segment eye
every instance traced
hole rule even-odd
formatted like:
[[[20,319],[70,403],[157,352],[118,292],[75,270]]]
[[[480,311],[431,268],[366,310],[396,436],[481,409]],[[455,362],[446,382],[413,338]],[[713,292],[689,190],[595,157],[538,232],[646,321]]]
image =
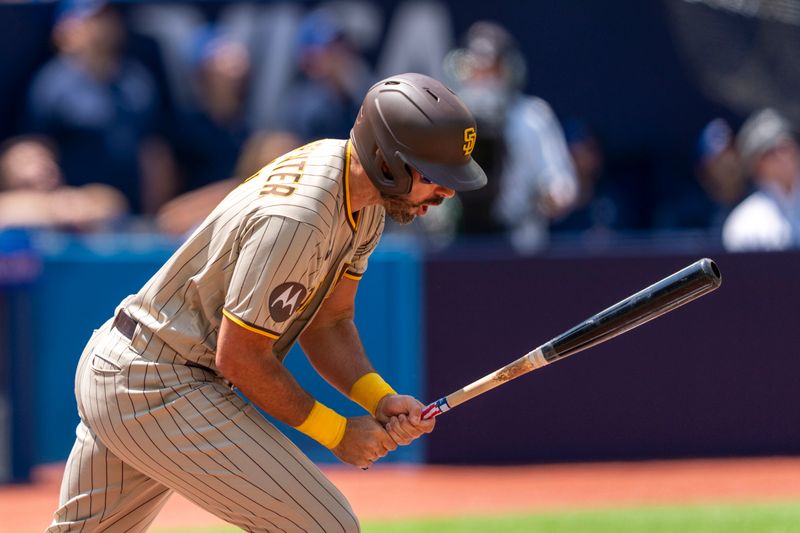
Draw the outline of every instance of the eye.
[[[420,179],[421,183],[426,184],[432,184],[435,183],[423,175],[421,175]]]

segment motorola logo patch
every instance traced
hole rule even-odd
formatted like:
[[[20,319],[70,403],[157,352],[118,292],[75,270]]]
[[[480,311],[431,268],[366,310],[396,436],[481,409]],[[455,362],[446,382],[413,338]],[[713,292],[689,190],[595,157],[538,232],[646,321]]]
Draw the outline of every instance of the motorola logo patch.
[[[276,287],[272,292],[269,299],[269,308],[270,314],[274,321],[279,322],[285,321],[293,315],[306,298],[307,290],[303,285],[295,282],[286,282]]]

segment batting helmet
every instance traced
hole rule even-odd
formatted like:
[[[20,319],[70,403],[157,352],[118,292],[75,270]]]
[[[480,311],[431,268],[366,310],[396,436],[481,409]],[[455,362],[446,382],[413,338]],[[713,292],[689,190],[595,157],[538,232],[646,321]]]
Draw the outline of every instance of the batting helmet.
[[[380,191],[390,194],[406,194],[411,191],[413,178],[410,169],[415,169],[436,184],[458,191],[474,190],[484,186],[487,181],[485,173],[471,157],[476,138],[476,121],[458,96],[437,80],[420,74],[409,73],[391,77],[377,83],[367,92],[350,136],[361,163],[370,179]]]

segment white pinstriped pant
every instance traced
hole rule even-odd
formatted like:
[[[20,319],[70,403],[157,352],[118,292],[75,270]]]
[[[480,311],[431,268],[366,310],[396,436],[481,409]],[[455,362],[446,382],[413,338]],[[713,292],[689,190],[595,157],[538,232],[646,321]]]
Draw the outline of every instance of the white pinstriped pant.
[[[108,323],[95,333],[81,357],[76,377],[76,394],[81,421],[62,481],[59,507],[47,532],[83,531],[145,532],[174,490],[219,517],[250,532],[352,533],[360,531],[358,521],[344,496],[299,449],[261,415],[214,376],[203,369],[146,360],[130,349],[128,340]]]

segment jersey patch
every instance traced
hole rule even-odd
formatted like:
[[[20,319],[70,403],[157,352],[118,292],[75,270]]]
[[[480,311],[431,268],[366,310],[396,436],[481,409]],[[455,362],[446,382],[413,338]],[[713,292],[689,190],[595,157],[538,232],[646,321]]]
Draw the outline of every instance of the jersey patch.
[[[287,282],[281,284],[274,289],[270,295],[269,302],[269,311],[271,316],[275,322],[283,322],[290,318],[305,300],[308,290],[302,285],[295,282]]]

